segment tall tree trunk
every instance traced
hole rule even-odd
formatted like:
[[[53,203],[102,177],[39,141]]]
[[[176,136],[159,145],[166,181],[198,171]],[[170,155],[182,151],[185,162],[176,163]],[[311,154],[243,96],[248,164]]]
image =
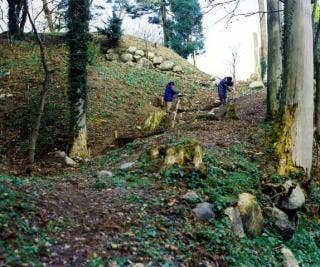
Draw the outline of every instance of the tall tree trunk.
[[[261,44],[260,66],[261,73],[261,77],[262,81],[265,81],[267,77],[266,78],[267,70],[267,44],[267,32],[265,11],[266,11],[264,4],[264,0],[258,0],[259,10],[260,24]]]
[[[255,67],[254,72],[254,76],[258,77],[257,78],[257,79],[261,76],[260,69],[259,51],[258,36],[256,32],[253,33],[254,43],[254,65]]]
[[[282,64],[281,44],[282,40],[281,25],[281,16],[279,10],[281,9],[279,0],[267,0],[268,14],[268,18],[267,22],[268,28],[268,69],[267,82],[268,80],[267,89],[267,118],[272,120],[277,117],[279,106],[279,93],[281,86]]]
[[[46,0],[42,0],[43,6],[43,10],[45,15],[46,21],[47,19],[48,27],[50,32],[54,32],[54,26],[52,17],[52,13],[49,8],[48,3],[48,1]]]
[[[162,26],[163,30],[164,46],[167,47],[168,47],[169,39],[169,32],[167,18],[167,13],[166,0],[161,0],[161,9],[160,7]]]
[[[8,4],[8,30],[10,39],[15,40],[13,39],[18,39],[22,38],[25,25],[27,18],[27,8],[28,8],[27,4],[27,0],[7,0]]]
[[[46,58],[45,49],[42,41],[38,33],[35,25],[33,20],[32,19],[28,10],[26,8],[26,12],[33,30],[34,34],[39,45],[42,65],[44,71],[45,77],[43,82],[42,89],[40,95],[40,101],[39,105],[36,119],[32,127],[32,130],[30,138],[29,153],[29,161],[28,172],[32,172],[32,168],[35,158],[35,154],[37,141],[38,139],[40,126],[43,113],[46,101],[50,83],[51,72],[48,67]]]
[[[286,174],[297,167],[303,169],[309,176],[312,166],[313,132],[314,99],[313,90],[313,42],[312,21],[311,17],[312,13],[311,1],[301,0],[286,0],[285,5],[284,51],[283,63],[283,86],[280,110],[281,112],[281,119],[279,123],[278,134],[278,138],[275,151],[279,160],[279,168],[278,170],[280,174]]]
[[[87,99],[87,67],[88,57],[87,52],[88,48],[89,26],[89,0],[69,0],[68,19],[68,25],[69,63],[68,75],[69,83],[68,93],[70,106],[70,142],[69,153],[70,157],[88,157],[89,153],[87,147],[87,132],[86,121]]]
[[[316,85],[315,106],[315,120],[316,136],[318,143],[320,139],[320,61],[318,53],[319,40],[320,36],[320,20],[316,21],[315,22],[316,15],[315,17],[317,2],[315,0],[313,12],[314,25],[316,25],[315,29],[314,40],[314,57],[315,75]]]

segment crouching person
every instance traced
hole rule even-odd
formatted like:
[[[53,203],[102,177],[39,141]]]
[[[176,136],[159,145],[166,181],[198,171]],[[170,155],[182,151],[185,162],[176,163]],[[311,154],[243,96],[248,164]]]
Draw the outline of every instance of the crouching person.
[[[218,94],[220,102],[220,105],[226,105],[227,101],[227,93],[230,89],[228,88],[233,86],[233,84],[232,77],[225,77],[224,79],[219,82],[218,87]]]
[[[175,83],[173,82],[169,82],[165,88],[164,93],[164,97],[163,95],[165,106],[166,111],[168,115],[169,116],[170,116],[172,111],[172,104],[175,96],[179,95],[179,93],[176,89],[175,91]]]

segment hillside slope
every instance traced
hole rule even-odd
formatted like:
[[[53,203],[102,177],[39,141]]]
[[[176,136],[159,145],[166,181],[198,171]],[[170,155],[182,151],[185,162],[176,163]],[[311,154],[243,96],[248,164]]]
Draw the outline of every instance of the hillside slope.
[[[114,131],[121,133],[134,129],[144,121],[148,107],[162,95],[163,88],[169,81],[174,80],[181,92],[188,94],[193,103],[204,105],[214,101],[214,91],[208,91],[208,84],[210,87],[210,77],[195,68],[168,48],[160,47],[155,48],[152,44],[130,36],[124,36],[119,49],[123,51],[132,46],[141,49],[153,52],[182,66],[184,73],[165,72],[158,69],[146,69],[133,64],[133,66],[116,61],[107,61],[104,55],[100,53],[99,45],[95,39],[91,42],[89,51],[90,63],[88,68],[89,78],[89,93],[88,116],[89,145],[92,155],[96,155],[112,146]],[[9,94],[13,97],[4,98],[0,103],[0,127],[1,133],[0,142],[1,148],[0,152],[5,164],[15,168],[24,162],[31,126],[35,116],[41,84],[43,77],[37,44],[31,41],[16,42],[13,46],[9,45],[6,40],[0,39],[0,68],[1,76],[0,80],[1,94]],[[61,36],[46,36],[46,45],[50,68],[55,70],[40,132],[40,138],[37,148],[37,159],[43,159],[56,148],[65,151],[68,138],[68,122],[67,75],[67,48]]]

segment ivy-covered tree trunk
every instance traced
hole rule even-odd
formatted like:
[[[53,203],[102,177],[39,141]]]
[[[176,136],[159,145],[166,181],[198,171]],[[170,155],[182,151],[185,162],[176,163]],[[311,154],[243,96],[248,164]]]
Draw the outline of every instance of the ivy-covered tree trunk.
[[[89,25],[89,0],[69,0],[68,17],[68,32],[69,56],[68,77],[69,81],[68,94],[70,106],[70,142],[69,153],[70,157],[88,157],[89,155],[87,147],[87,132],[86,121],[87,99],[87,64],[88,58],[87,51],[88,47]]]
[[[267,77],[267,56],[268,50],[267,45],[268,47],[267,40],[267,35],[266,18],[265,14],[266,8],[265,10],[264,0],[258,0],[259,10],[260,25],[261,45],[260,63],[261,77],[262,81],[265,81]]]
[[[302,169],[309,175],[312,167],[313,131],[314,98],[313,89],[313,50],[312,13],[311,1],[301,0],[286,0],[285,5],[284,49],[283,64],[283,86],[280,110],[281,114],[281,120],[279,121],[278,138],[276,145],[276,153],[279,159],[279,174],[286,174],[298,167]]]
[[[272,120],[276,117],[278,113],[279,103],[279,98],[278,98],[281,85],[282,65],[281,42],[282,44],[281,21],[281,15],[279,11],[280,9],[280,4],[279,0],[267,0],[268,16],[267,22],[268,28],[268,69],[267,82],[268,80],[267,89],[267,118]]]
[[[52,16],[52,12],[50,10],[48,5],[48,1],[46,0],[42,0],[43,5],[43,9],[48,26],[50,32],[53,32],[54,30],[54,25]]]
[[[160,10],[161,16],[161,22],[163,30],[163,35],[164,41],[163,43],[165,47],[168,47],[169,39],[169,33],[167,17],[167,13],[166,0],[160,0],[161,2]]]

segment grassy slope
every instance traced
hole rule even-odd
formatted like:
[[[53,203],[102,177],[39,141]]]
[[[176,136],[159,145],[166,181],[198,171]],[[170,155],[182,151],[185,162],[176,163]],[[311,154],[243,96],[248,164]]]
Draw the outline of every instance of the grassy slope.
[[[145,106],[151,101],[162,94],[163,88],[169,80],[175,80],[180,90],[197,96],[201,89],[200,83],[209,80],[209,76],[195,69],[191,65],[169,49],[162,47],[157,48],[157,53],[162,55],[166,59],[170,59],[183,67],[185,75],[179,75],[168,72],[162,72],[155,70],[148,70],[136,67],[131,67],[118,62],[109,62],[105,60],[103,55],[100,55],[98,45],[91,43],[89,51],[91,64],[88,68],[89,77],[89,108],[88,113],[89,145],[94,155],[102,151],[112,140],[114,130],[126,130],[140,124],[144,117]],[[25,151],[30,130],[35,115],[40,87],[43,79],[37,44],[30,42],[17,42],[14,46],[10,47],[5,40],[0,40],[0,72],[10,71],[10,78],[0,79],[2,93],[12,93],[14,97],[1,106],[0,114],[1,130],[4,134],[0,138],[0,143],[3,151],[12,158],[20,158]],[[68,128],[67,76],[67,48],[62,42],[55,42],[53,37],[46,48],[51,68],[56,69],[52,80],[52,84],[41,128],[38,150],[38,155],[43,155],[56,147],[65,150],[67,140]],[[128,36],[122,40],[121,50],[132,45],[145,50],[145,42]],[[154,49],[150,47],[150,52]]]

